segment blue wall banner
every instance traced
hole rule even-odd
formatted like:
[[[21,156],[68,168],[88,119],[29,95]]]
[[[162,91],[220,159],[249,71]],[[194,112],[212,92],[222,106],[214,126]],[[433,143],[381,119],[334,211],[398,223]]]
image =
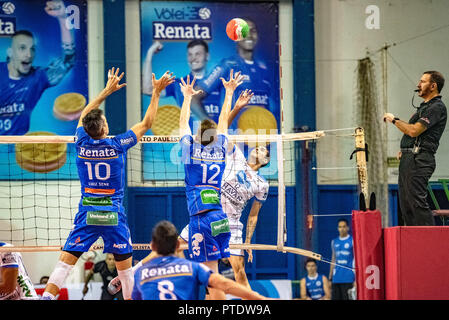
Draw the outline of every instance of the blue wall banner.
[[[164,1],[141,1],[141,46],[142,68],[142,116],[146,111],[152,94],[151,77],[152,72],[159,78],[167,69],[175,74],[177,80],[162,92],[157,116],[152,128],[148,134],[161,135],[177,135],[180,110],[183,98],[180,88],[181,78],[197,76],[197,87],[203,90],[204,96],[200,101],[192,103],[191,109],[192,113],[190,125],[194,135],[200,121],[207,118],[217,122],[224,98],[224,89],[220,77],[229,78],[230,70],[241,71],[244,76],[244,83],[239,86],[234,94],[234,103],[244,89],[251,89],[254,95],[249,103],[238,115],[230,127],[229,134],[277,134],[280,127],[279,60],[278,7],[277,3],[247,3]],[[144,145],[144,180],[161,179],[184,179],[184,174],[180,163],[173,162],[173,158],[179,158],[176,146],[163,146],[156,144]],[[246,20],[250,28],[249,35],[243,41],[235,42],[227,37],[226,26],[229,21],[237,17]],[[271,165],[265,168],[264,175],[276,177],[276,154],[272,151]],[[153,164],[157,161],[163,162],[170,174],[160,177]],[[245,146],[245,153],[252,147]],[[274,143],[271,149],[275,151]]]
[[[80,115],[88,100],[87,31],[87,0],[43,1],[13,0],[15,1],[0,1],[0,91],[0,135],[73,135]],[[45,165],[46,159],[41,163],[29,163],[38,151],[24,148],[19,155],[9,146],[2,146],[2,152],[9,152],[10,163],[5,172],[0,172],[0,177],[11,179],[18,178],[21,174],[34,173],[65,172],[66,176],[70,176],[70,170],[64,167],[66,155],[72,147],[70,144],[52,153],[52,166]],[[47,178],[52,178],[50,174]]]

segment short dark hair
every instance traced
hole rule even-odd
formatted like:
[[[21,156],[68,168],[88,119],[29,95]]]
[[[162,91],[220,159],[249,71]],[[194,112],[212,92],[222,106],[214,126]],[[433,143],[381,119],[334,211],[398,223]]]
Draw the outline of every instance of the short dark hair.
[[[311,262],[315,263],[316,266],[317,264],[316,260],[312,258],[308,258],[305,262],[304,267],[306,267],[309,262]]]
[[[103,113],[104,112],[100,109],[94,109],[89,112],[82,120],[83,127],[90,137],[95,138],[101,136],[104,123],[104,121],[102,117]]]
[[[205,119],[201,121],[199,133],[200,135],[199,139],[201,144],[205,146],[215,141],[214,140],[216,135],[216,131],[217,125],[213,120],[209,119]]]
[[[152,231],[152,243],[155,247],[158,254],[164,255],[169,255],[175,253],[177,245],[178,239],[178,233],[176,228],[170,221],[164,220],[156,224]]]
[[[341,222],[345,222],[346,225],[349,226],[348,220],[343,218],[342,218],[338,220],[337,225]]]
[[[444,86],[445,80],[443,76],[440,72],[436,71],[427,71],[422,74],[429,74],[430,76],[431,82],[436,83],[437,87],[438,93],[440,93]]]
[[[13,34],[11,38],[13,38],[17,36],[22,35],[28,36],[32,38],[34,38],[34,36],[31,31],[25,30],[19,30],[17,31]]]
[[[187,49],[191,48],[195,46],[199,45],[203,46],[205,50],[208,54],[209,50],[209,48],[207,42],[201,39],[195,39],[188,42],[187,47]]]

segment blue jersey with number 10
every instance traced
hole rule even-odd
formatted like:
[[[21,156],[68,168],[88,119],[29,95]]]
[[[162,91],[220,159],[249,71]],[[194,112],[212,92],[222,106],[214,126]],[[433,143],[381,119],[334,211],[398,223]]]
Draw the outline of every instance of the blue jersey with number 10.
[[[220,194],[222,178],[225,167],[225,157],[227,150],[228,140],[225,135],[219,134],[217,137],[217,141],[207,146],[197,143],[191,135],[185,135],[181,138],[182,160],[185,171],[186,196],[188,203],[188,208],[190,216],[194,215],[202,211],[213,209],[221,209]]]
[[[82,126],[77,128],[76,133],[76,145],[77,155],[76,162],[81,185],[81,191],[82,195],[79,205],[79,211],[95,211],[99,210],[104,211],[108,211],[123,212],[122,202],[124,193],[125,179],[126,158],[127,150],[137,143],[137,138],[134,132],[130,130],[125,133],[109,138],[99,140],[91,139]]]

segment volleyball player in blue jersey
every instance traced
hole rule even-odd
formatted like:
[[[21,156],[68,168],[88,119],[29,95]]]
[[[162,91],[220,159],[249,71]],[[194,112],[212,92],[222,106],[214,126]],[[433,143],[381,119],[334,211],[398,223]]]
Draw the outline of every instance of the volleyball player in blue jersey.
[[[153,74],[153,93],[151,101],[143,120],[135,125],[129,131],[108,139],[109,130],[106,118],[98,107],[109,95],[125,86],[125,83],[119,84],[125,73],[119,74],[119,69],[112,68],[108,73],[108,82],[103,90],[82,112],[75,135],[77,156],[76,160],[81,186],[81,197],[77,214],[72,228],[55,269],[51,275],[42,298],[49,300],[55,298],[73,267],[82,253],[88,251],[92,244],[101,236],[104,242],[104,253],[113,253],[122,287],[124,299],[130,299],[133,285],[132,258],[132,244],[123,203],[125,180],[126,156],[127,150],[136,144],[150,127],[155,119],[160,93],[164,88],[175,80],[167,71],[158,81]]]
[[[19,30],[11,37],[11,44],[7,51],[7,61],[0,63],[0,113],[0,135],[20,135],[25,134],[29,130],[31,114],[43,92],[50,87],[57,85],[71,69],[75,63],[75,46],[74,37],[71,30],[68,29],[66,23],[66,13],[63,1],[58,0],[56,1],[47,1],[45,10],[49,15],[58,19],[61,34],[62,50],[62,56],[54,60],[45,68],[32,66],[36,50],[36,42],[32,33],[27,30]]]
[[[307,259],[306,262],[305,267],[307,271],[307,276],[300,280],[300,289],[301,299],[308,300],[330,300],[330,291],[328,279],[324,275],[317,273],[317,267],[315,259]]]
[[[194,89],[195,77],[190,84],[190,76],[187,77],[187,82],[182,81],[181,87],[184,97],[180,118],[180,128],[182,157],[185,173],[186,196],[190,218],[189,225],[189,252],[194,261],[203,263],[214,271],[218,273],[218,259],[230,257],[229,245],[230,235],[229,222],[226,215],[223,211],[220,201],[220,192],[222,176],[225,168],[225,157],[228,146],[227,129],[232,100],[235,89],[242,83],[242,77],[239,72],[234,75],[231,69],[229,82],[221,78],[226,94],[220,115],[218,125],[210,120],[203,120],[195,137],[191,133],[189,122],[192,97],[201,92]],[[224,293],[218,290],[210,289],[210,297],[214,300],[225,299]]]
[[[249,300],[258,300],[266,298],[259,294],[239,284],[232,280],[226,278],[202,264],[174,256],[179,246],[178,234],[174,225],[167,221],[161,221],[154,228],[152,234],[151,249],[156,253],[152,259],[146,262],[136,270],[132,295],[132,300],[198,300],[201,287],[215,288],[238,297]]]
[[[332,300],[349,300],[349,296],[348,291],[355,286],[355,274],[352,270],[338,266],[339,265],[345,266],[349,268],[354,268],[353,238],[349,233],[349,227],[347,219],[340,219],[338,222],[338,228],[339,236],[332,241],[332,262],[338,264],[337,266],[331,265],[330,269],[329,280],[332,281]]]

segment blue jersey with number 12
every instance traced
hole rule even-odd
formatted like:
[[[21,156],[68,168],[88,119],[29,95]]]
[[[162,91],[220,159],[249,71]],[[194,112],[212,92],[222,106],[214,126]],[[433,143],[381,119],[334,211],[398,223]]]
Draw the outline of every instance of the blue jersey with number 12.
[[[223,174],[225,167],[225,156],[227,151],[228,139],[225,135],[217,134],[217,141],[206,146],[196,142],[192,135],[184,135],[180,141],[182,152],[182,161],[184,165],[185,173],[186,195],[188,203],[188,208],[190,216],[209,209],[221,209],[220,197],[221,183]]]
[[[108,211],[123,212],[122,202],[124,193],[126,160],[127,150],[137,143],[137,138],[134,132],[130,130],[125,133],[116,136],[112,138],[107,138],[99,140],[91,139],[82,126],[77,128],[76,133],[76,145],[77,155],[76,162],[81,185],[81,191],[82,195],[79,205],[79,211],[95,211],[99,210],[104,211]]]

